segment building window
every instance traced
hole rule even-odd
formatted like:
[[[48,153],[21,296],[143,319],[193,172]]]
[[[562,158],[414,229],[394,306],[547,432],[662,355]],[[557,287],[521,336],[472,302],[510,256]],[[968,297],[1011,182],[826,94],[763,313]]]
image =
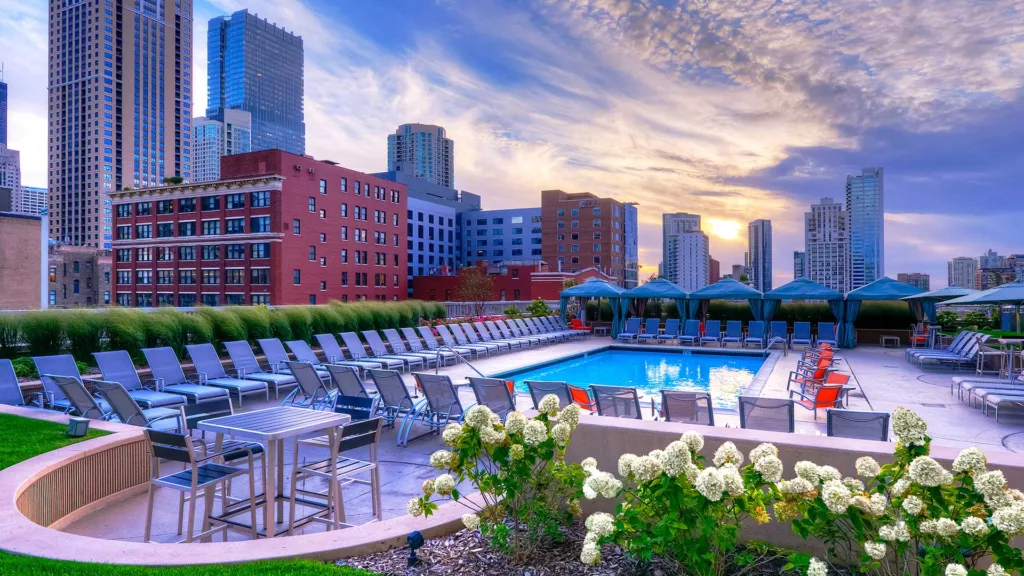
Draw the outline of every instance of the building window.
[[[194,246],[182,246],[178,248],[178,257],[179,261],[194,261],[196,258],[196,251]]]
[[[256,285],[269,285],[269,269],[265,268],[255,268],[250,270],[250,283]]]
[[[343,177],[340,181],[340,188],[341,192],[347,192],[347,178]]]
[[[124,225],[120,226],[117,226],[116,239],[121,240],[131,239],[131,231],[132,229],[130,225]]]
[[[179,222],[178,227],[178,237],[190,237],[195,236],[196,232],[196,224],[193,220],[188,222]]]
[[[346,264],[348,263],[348,250],[346,249],[342,249],[340,254],[341,262],[341,263]]]
[[[179,213],[191,213],[196,211],[196,202],[195,198],[182,198],[184,199],[179,199],[178,203]]]
[[[241,285],[245,283],[244,273],[245,273],[244,269],[236,268],[225,270],[225,285]]]
[[[327,265],[327,258],[325,257],[320,257],[320,263],[321,267],[326,267]]]
[[[354,184],[354,191],[355,195],[361,195],[361,185],[359,181],[355,179]]]
[[[178,307],[191,307],[195,306],[196,300],[196,294],[179,294],[178,299]]]
[[[152,238],[152,225],[148,224],[143,225],[136,225],[136,239],[147,239]]]
[[[226,230],[226,234],[244,234],[245,232],[244,226],[245,220],[244,218],[230,218],[225,220]]]
[[[326,195],[327,193],[327,180],[322,178],[319,182],[319,190],[321,195]]]
[[[152,213],[152,202],[140,202],[136,204],[136,216],[150,216]]]
[[[310,305],[315,305],[317,301],[316,299],[316,295],[312,293],[309,297],[308,301]]]
[[[269,243],[255,243],[251,245],[251,258],[256,259],[264,259],[269,258]]]
[[[320,209],[319,214],[320,219],[326,219],[327,215],[326,209]]]
[[[250,218],[251,232],[254,233],[268,233],[271,231],[270,216],[258,216]]]
[[[301,284],[301,271],[298,269],[294,269],[293,272],[293,285],[297,286]]]
[[[205,269],[201,271],[202,285],[218,285],[220,282],[220,271],[216,269]]]
[[[348,285],[348,273],[347,271],[343,271],[342,273],[341,271],[341,283],[342,287],[347,287]]]
[[[201,209],[204,211],[219,210],[220,206],[220,198],[217,196],[207,196],[201,198]]]
[[[294,218],[292,227],[293,235],[300,235],[300,221],[299,219],[295,219]]]
[[[165,223],[157,223],[157,238],[166,238],[173,237],[173,223],[169,222]]]
[[[116,214],[117,218],[127,218],[131,216],[132,208],[130,204],[122,204],[116,206]]]
[[[257,191],[250,193],[250,202],[252,208],[264,208],[270,206],[270,191]]]
[[[130,270],[117,270],[117,284],[122,285],[128,285],[132,284],[132,276]]]
[[[225,259],[232,260],[241,260],[245,258],[245,244],[228,244],[225,248]]]
[[[225,305],[244,305],[244,294],[225,294]]]
[[[136,262],[152,262],[152,252],[151,248],[137,248],[136,251]],[[78,274],[77,263],[79,262],[75,261],[74,272]]]
[[[309,261],[316,261],[316,247],[314,246],[309,246]]]
[[[563,209],[558,209],[556,215],[556,216],[560,218],[565,216],[565,210]]]
[[[123,307],[127,307],[131,306],[131,293],[117,293],[117,301],[118,305]],[[56,299],[54,293],[54,300]]]
[[[157,260],[162,262],[173,261],[174,257],[173,249],[168,247],[161,247],[157,249]]]
[[[308,202],[308,210],[311,214],[316,212],[316,201],[315,197],[309,197]]]
[[[320,290],[322,291],[326,291],[327,289],[327,285],[326,281],[321,281],[320,284]]]
[[[136,270],[136,284],[141,285],[152,285],[152,270]]]
[[[109,305],[110,303],[110,291],[108,290],[109,291],[104,291],[104,295],[103,298],[104,304]]]
[[[220,260],[220,250],[218,245],[207,245],[202,247],[202,259],[205,261]]]
[[[220,220],[204,220],[202,223],[202,235],[208,236],[211,235],[220,235],[221,231]]]
[[[80,292],[80,284],[79,280],[75,279],[74,281],[73,279],[73,293],[75,294],[79,294]]]
[[[174,270],[157,270],[157,285],[169,285],[174,283]]]
[[[341,229],[341,239],[344,240],[348,240],[348,231],[347,226],[342,226]]]
[[[151,293],[136,293],[136,307],[152,307],[153,303]]]
[[[203,305],[208,306],[219,306],[219,294],[202,294],[202,301]]]
[[[348,207],[347,203],[342,203],[341,205],[341,209],[340,213],[342,218],[347,218],[348,216]]]
[[[592,223],[592,226],[596,228],[597,228],[601,227],[602,223],[603,222],[599,219],[594,219]]]
[[[131,249],[125,249],[121,248],[116,250],[115,259],[116,257],[116,262],[120,263],[131,262]],[[50,280],[51,282],[55,280],[55,270],[52,266],[51,269]]]

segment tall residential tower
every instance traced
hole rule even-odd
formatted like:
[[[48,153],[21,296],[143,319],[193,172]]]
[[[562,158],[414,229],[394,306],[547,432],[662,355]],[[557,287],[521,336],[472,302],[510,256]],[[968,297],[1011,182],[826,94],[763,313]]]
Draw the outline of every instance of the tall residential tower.
[[[841,203],[836,203],[830,198],[822,198],[820,203],[811,205],[811,211],[805,214],[805,277],[815,282],[843,293],[850,291],[849,262],[850,249],[848,215],[843,209]]]
[[[251,152],[251,115],[243,110],[226,109],[222,115],[223,121],[202,117],[193,119],[193,182],[206,182],[220,179],[220,157]]]
[[[7,114],[8,102],[7,85],[4,81],[2,64],[0,64],[0,145],[7,145]]]
[[[700,215],[681,213],[665,213],[663,217],[663,277],[676,284],[686,292],[692,292],[707,285],[710,278],[709,269],[709,238],[701,229]]]
[[[399,126],[395,133],[388,135],[388,171],[412,173],[412,175],[445,187],[454,188],[454,141],[446,136],[445,128],[439,126],[413,123]]]
[[[754,288],[765,293],[772,290],[772,228],[770,220],[758,219],[748,224],[748,265],[750,269],[750,279]]]
[[[972,257],[963,257],[954,257],[947,265],[947,282],[949,287],[966,288],[970,289],[974,288],[976,273],[978,269],[978,260]]]
[[[850,269],[850,290],[857,289],[884,276],[884,214],[883,169],[879,168],[863,168],[861,175],[848,175],[845,188],[846,211],[849,219]]]

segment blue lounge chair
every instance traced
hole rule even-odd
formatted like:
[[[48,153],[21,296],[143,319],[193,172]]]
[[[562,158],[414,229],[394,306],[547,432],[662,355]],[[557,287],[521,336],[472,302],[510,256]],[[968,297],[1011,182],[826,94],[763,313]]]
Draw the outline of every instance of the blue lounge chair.
[[[617,340],[632,341],[636,339],[639,333],[641,325],[641,318],[632,317],[628,319],[624,330],[617,335]]]
[[[176,407],[184,404],[183,400],[187,399],[188,403],[195,404],[227,397],[228,391],[219,388],[194,384],[168,384],[155,377],[145,381],[151,384],[152,389],[145,388],[127,351],[118,350],[93,353],[104,380],[121,384],[138,404],[144,408],[169,407]]]
[[[733,343],[742,344],[742,321],[727,321],[726,326],[725,335],[721,338],[722,346],[724,346],[729,343]]]
[[[659,334],[660,318],[648,318],[645,323],[644,332],[636,336],[638,343],[642,341],[647,342],[647,341],[656,340]]]
[[[720,343],[721,337],[721,320],[708,320],[705,324],[705,332],[704,336],[700,338],[700,345],[704,345],[706,343]]]
[[[269,366],[270,370],[265,370],[259,363],[248,341],[241,341],[225,342],[224,346],[228,353],[234,367],[236,376],[243,379],[266,382],[275,392],[275,399],[279,398],[279,391],[288,388],[296,388],[298,384],[295,377],[286,370],[282,373]]]
[[[770,324],[770,340],[781,339],[785,347],[789,347],[788,327],[786,321],[772,321]]]
[[[668,341],[676,339],[679,337],[680,319],[668,319],[666,322],[664,333],[657,336],[658,342]]]
[[[819,322],[818,327],[817,344],[827,343],[835,347],[837,344],[835,330],[835,324],[831,322]]]
[[[209,343],[186,345],[187,353],[192,360],[197,377],[200,384],[226,389],[230,395],[237,397],[239,409],[241,408],[243,396],[251,395],[264,395],[266,400],[269,401],[270,385],[265,381],[251,380],[237,377],[237,371],[234,377],[227,373],[213,345]]]
[[[54,410],[70,413],[74,411],[75,407],[56,383],[50,376],[66,376],[76,379],[84,384],[95,385],[99,380],[82,377],[73,357],[69,354],[41,356],[32,357],[43,387],[43,393],[44,407]],[[109,404],[104,400],[96,398],[97,403],[104,414],[108,414],[111,410]]]
[[[801,345],[812,345],[811,328],[810,322],[795,322],[792,336],[790,340],[790,346]]]
[[[678,339],[680,344],[687,343],[694,345],[698,343],[700,336],[699,330],[700,326],[700,322],[695,319],[690,319],[685,322],[683,333],[679,335]]]
[[[743,341],[743,345],[745,348],[748,344],[757,343],[760,348],[764,348],[765,341],[764,334],[764,321],[751,321],[748,325],[748,332]]]

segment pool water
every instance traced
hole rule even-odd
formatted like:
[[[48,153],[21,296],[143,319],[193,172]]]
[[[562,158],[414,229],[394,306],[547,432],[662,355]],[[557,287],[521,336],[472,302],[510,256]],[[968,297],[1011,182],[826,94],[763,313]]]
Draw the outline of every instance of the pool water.
[[[506,372],[495,376],[514,380],[517,390],[529,393],[524,381],[531,380],[563,381],[576,386],[587,387],[591,384],[634,387],[647,397],[658,397],[662,389],[710,392],[714,408],[735,409],[738,396],[744,392],[763,363],[763,357],[757,356],[714,354],[695,354],[653,351],[615,350],[599,351],[530,369]]]

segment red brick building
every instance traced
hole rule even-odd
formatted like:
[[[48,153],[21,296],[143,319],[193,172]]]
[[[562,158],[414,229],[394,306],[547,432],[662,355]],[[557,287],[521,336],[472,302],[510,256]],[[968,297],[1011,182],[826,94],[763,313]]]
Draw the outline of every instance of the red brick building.
[[[509,263],[498,266],[488,267],[486,261],[482,261],[477,265],[488,272],[494,282],[494,289],[490,301],[530,301],[538,298],[549,301],[559,299],[559,294],[565,281],[572,280],[581,283],[593,277],[598,277],[613,283],[617,282],[617,278],[609,276],[594,268],[589,268],[575,273],[565,272],[549,272],[547,263]],[[413,278],[413,298],[426,301],[459,301],[458,294],[460,279],[456,274],[451,275],[419,276]]]
[[[276,150],[266,150],[221,158],[222,180],[116,192],[111,195],[115,218],[114,237],[115,303],[124,306],[174,306],[326,303],[330,300],[397,300],[406,296],[406,237],[407,203],[406,186],[321,161]]]
[[[636,247],[636,209],[634,205],[617,201],[612,198],[602,198],[588,192],[570,193],[560,190],[542,190],[541,197],[542,257],[552,269],[574,273],[592,267],[619,279],[618,283],[628,289],[637,286],[638,257],[634,254]]]

